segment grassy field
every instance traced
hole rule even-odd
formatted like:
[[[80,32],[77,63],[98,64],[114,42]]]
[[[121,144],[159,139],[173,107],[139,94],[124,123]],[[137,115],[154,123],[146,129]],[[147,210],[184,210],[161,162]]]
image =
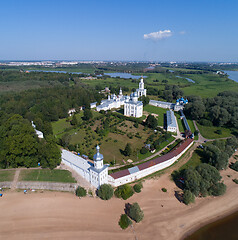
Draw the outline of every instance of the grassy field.
[[[197,125],[202,136],[208,139],[214,139],[227,137],[231,136],[231,130],[226,128],[218,127],[213,127],[215,126],[210,127],[201,125],[197,123]],[[221,130],[221,134],[217,134],[216,132],[217,130]]]
[[[75,183],[76,181],[72,176],[71,172],[70,172],[66,170],[60,170],[56,169],[52,170],[48,169],[41,169],[31,170],[25,169],[27,170],[22,170],[19,177],[19,181],[41,181],[54,182],[71,183]]]
[[[193,153],[193,154],[189,161],[180,168],[179,170],[186,169],[190,167],[194,167],[194,168],[200,164],[202,163],[202,151],[204,150],[197,148]]]
[[[158,118],[158,125],[160,126],[164,126],[164,114],[166,114],[166,111],[169,109],[165,109],[150,105],[146,105],[143,110],[149,113],[153,113],[158,115],[157,120]]]
[[[0,171],[0,182],[8,181],[12,181],[14,177],[15,173],[15,170],[4,170]]]

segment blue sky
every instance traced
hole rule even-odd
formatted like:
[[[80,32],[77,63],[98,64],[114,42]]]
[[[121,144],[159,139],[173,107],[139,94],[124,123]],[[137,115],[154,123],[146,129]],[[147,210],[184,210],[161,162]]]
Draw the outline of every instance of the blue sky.
[[[42,0],[38,1],[16,0],[2,0],[0,6],[0,60],[43,60],[50,59],[55,60],[59,59],[72,60],[110,60],[171,61],[217,61],[238,62],[238,0],[169,0],[136,0],[103,0],[99,1],[87,0]]]

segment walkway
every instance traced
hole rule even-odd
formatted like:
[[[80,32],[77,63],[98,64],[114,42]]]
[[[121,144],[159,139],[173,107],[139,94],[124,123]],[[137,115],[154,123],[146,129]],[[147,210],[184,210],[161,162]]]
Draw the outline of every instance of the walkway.
[[[17,168],[15,174],[14,178],[11,185],[11,190],[15,190],[17,186],[17,184],[21,170],[22,169]]]

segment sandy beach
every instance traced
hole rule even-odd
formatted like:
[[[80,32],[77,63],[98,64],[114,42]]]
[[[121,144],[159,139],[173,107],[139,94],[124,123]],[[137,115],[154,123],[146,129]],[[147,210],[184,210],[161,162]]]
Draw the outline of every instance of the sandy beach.
[[[97,198],[88,197],[80,199],[73,194],[60,192],[34,192],[24,195],[23,192],[14,192],[6,191],[0,201],[1,216],[0,221],[0,239],[91,239],[104,240],[111,239],[118,240],[125,239],[152,240],[163,239],[172,240],[181,239],[190,232],[202,226],[223,216],[238,210],[238,186],[231,180],[238,177],[238,173],[229,168],[221,173],[228,190],[225,195],[220,197],[208,197],[204,199],[197,198],[195,204],[187,206],[180,202],[175,198],[174,193],[178,189],[174,183],[170,180],[170,171],[156,179],[150,179],[145,181],[143,190],[140,194],[136,194],[126,201],[114,198],[108,201],[103,201]],[[121,230],[118,224],[119,217],[123,213],[126,202],[138,202],[143,210],[145,216],[143,221],[138,224],[133,223],[133,226],[125,230]],[[167,194],[161,191],[161,187],[166,187],[168,191]]]

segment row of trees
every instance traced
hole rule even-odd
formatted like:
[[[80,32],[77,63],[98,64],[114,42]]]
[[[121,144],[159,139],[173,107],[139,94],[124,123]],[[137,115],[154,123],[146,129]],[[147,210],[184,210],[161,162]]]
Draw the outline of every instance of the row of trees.
[[[60,151],[55,143],[55,139],[51,136],[46,136],[46,139],[39,140],[31,124],[28,120],[17,114],[13,115],[14,114],[8,115],[1,112],[0,123],[0,166],[1,168],[26,166],[27,167],[34,167],[38,166],[38,162],[43,167],[53,168],[60,164],[61,160],[61,156]]]
[[[185,111],[185,115],[192,119],[199,120],[201,124],[205,125],[224,126],[233,127],[238,128],[238,93],[229,91],[230,92],[226,91],[218,94],[215,98],[200,99],[202,98],[197,96],[192,96],[188,97],[189,102],[186,106]]]

